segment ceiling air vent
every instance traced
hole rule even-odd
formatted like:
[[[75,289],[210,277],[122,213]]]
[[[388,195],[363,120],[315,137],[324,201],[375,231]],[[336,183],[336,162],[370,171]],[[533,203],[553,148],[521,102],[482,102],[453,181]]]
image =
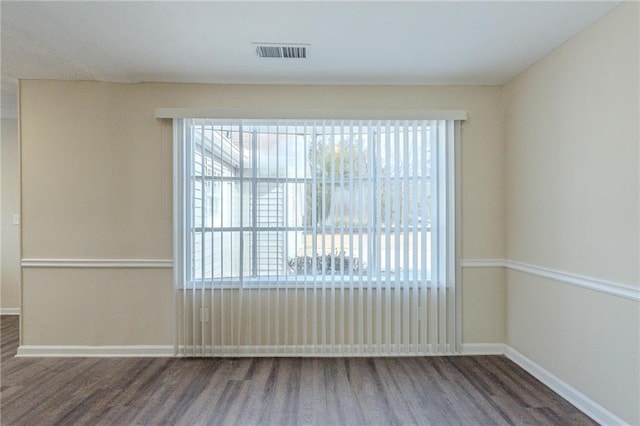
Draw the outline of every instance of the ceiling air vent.
[[[256,53],[259,58],[284,58],[303,59],[307,58],[307,51],[308,45],[292,44],[283,45],[269,44],[256,44]]]

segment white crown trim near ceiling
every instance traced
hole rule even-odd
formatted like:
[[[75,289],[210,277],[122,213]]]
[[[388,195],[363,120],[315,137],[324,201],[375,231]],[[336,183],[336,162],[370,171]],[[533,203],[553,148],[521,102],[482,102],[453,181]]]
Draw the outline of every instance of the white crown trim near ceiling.
[[[266,108],[158,108],[155,111],[155,118],[162,119],[198,118],[225,119],[351,119],[374,120],[411,120],[415,119],[426,120],[467,120],[467,112],[463,110],[433,110],[411,109],[362,110],[352,109],[316,109],[294,108],[286,109]]]
[[[503,267],[509,270],[525,273],[532,275],[599,292],[636,301],[640,301],[640,288],[617,282],[565,272],[521,262],[502,259],[461,259],[461,266],[464,268],[492,268]]]

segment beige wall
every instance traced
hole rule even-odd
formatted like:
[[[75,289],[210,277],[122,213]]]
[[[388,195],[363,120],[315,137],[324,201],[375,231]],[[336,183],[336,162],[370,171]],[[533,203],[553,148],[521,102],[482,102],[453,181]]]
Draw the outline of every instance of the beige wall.
[[[633,286],[639,286],[640,248],[639,229],[639,49],[639,3],[625,3],[507,84],[504,91],[505,105],[507,248],[507,259],[561,271]],[[640,344],[640,320],[638,302],[515,272],[507,274],[507,343],[618,416],[631,423],[640,423]]]
[[[20,306],[20,282],[21,278],[20,263],[20,226],[12,224],[13,214],[20,214],[20,154],[18,138],[18,124],[16,119],[2,119],[1,124],[1,188],[1,212],[0,217],[1,223],[0,260],[0,309],[4,312],[15,312]]]
[[[172,258],[171,233],[172,223],[171,124],[154,119],[154,109],[164,107],[361,109],[464,109],[470,117],[462,126],[462,256],[468,258],[503,258],[505,253],[504,218],[504,176],[503,117],[501,89],[496,87],[266,86],[159,84],[111,84],[91,82],[25,81],[20,82],[23,162],[23,258],[32,259],[116,258],[121,259],[168,259]],[[23,344],[116,345],[173,344],[173,326],[165,321],[171,316],[171,270],[41,269],[25,268],[23,286]],[[504,274],[499,270],[467,269],[463,277],[463,342],[497,343],[505,340]],[[122,324],[136,324],[123,334]]]
[[[22,324],[24,328],[22,340],[22,345],[86,345],[90,346],[111,345],[172,345],[174,325],[173,314],[173,296],[171,292],[171,271],[151,269],[63,269],[25,268],[24,277]]]

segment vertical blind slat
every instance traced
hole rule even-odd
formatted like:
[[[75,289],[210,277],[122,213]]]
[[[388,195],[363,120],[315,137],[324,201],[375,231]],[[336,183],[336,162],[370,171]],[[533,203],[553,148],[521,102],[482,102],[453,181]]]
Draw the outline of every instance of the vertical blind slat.
[[[421,232],[422,246],[421,255],[423,267],[421,271],[421,282],[420,320],[420,327],[422,343],[422,353],[428,352],[428,326],[427,313],[429,312],[428,303],[428,269],[427,265],[428,257],[427,242],[428,244],[427,232]],[[422,135],[421,154],[422,152],[421,170],[422,176],[426,177],[428,173],[430,161],[427,155],[427,148],[429,143],[427,137],[427,125],[423,124],[421,131]],[[421,206],[421,216],[424,223],[428,223],[430,228],[432,226],[431,219],[428,208],[428,203],[431,192],[428,182],[423,182],[423,194],[425,198]]]
[[[201,279],[196,281],[198,291],[196,292],[200,294],[200,306],[202,306],[202,283],[205,273],[205,266],[204,262],[205,254],[205,241],[204,237],[205,233],[204,212],[205,187],[204,176],[206,172],[205,168],[204,135],[203,136],[204,128],[200,125],[199,137],[200,135],[200,169],[202,174],[199,177],[200,198],[199,206],[195,210],[199,210],[200,224],[200,232],[197,238],[200,245],[200,260],[199,258]],[[202,350],[204,349],[202,340],[204,325],[201,320],[200,315],[201,311],[194,309],[194,313],[199,321],[195,324],[200,324],[200,331],[197,342],[196,348],[198,348],[201,355],[203,354]]]
[[[439,263],[438,251],[439,215],[433,214],[431,218],[431,283],[429,287],[430,296],[429,301],[429,312],[430,338],[431,352],[438,352],[438,303],[437,305],[439,288],[438,282],[440,278],[438,269]],[[438,143],[439,134],[437,122],[431,122],[431,137],[430,141],[431,151],[431,157],[430,161],[431,169],[430,173],[431,187],[431,204],[430,209],[432,213],[438,213],[433,201],[438,200],[439,192],[438,180],[439,166],[437,159],[439,154]]]
[[[413,177],[411,196],[415,198],[411,204],[412,210],[412,265],[411,278],[412,282],[411,289],[411,299],[412,313],[410,317],[411,338],[410,340],[413,348],[412,352],[417,353],[419,348],[418,331],[419,312],[418,311],[418,282],[417,271],[419,270],[418,261],[419,244],[418,231],[418,204],[424,202],[424,195],[418,182],[418,165],[419,161],[418,142],[420,127],[418,123],[412,122],[411,144],[411,176]]]
[[[192,328],[192,354],[196,356],[197,338],[197,332],[196,311],[195,307],[196,303],[196,291],[197,279],[192,279]],[[192,194],[191,199],[192,208],[191,221],[191,225],[193,228],[192,248],[191,253],[195,258],[197,235],[195,235],[195,231],[197,224],[195,219],[197,206],[196,208],[195,186],[192,178],[191,181],[191,190]],[[191,128],[192,138],[192,146],[191,156],[194,157],[196,152],[195,128]],[[194,278],[196,274],[196,262],[194,262],[192,267]],[[192,165],[195,166],[195,158],[194,159]]]

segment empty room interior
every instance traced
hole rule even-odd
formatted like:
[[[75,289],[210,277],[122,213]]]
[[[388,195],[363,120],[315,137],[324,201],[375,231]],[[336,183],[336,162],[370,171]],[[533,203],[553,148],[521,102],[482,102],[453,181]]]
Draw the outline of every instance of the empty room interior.
[[[42,424],[640,424],[640,3],[636,1],[479,2],[320,2],[222,1],[196,2],[38,2],[0,1],[2,94],[1,197],[1,354],[0,418],[3,425]]]

